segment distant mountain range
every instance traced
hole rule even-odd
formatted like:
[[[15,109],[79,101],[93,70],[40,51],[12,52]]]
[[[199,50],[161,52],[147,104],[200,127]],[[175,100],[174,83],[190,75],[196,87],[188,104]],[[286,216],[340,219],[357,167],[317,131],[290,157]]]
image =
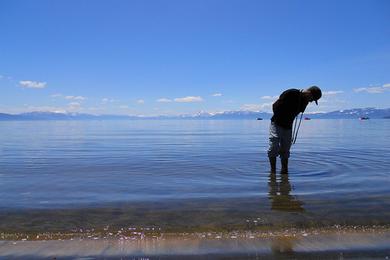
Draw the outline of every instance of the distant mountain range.
[[[269,119],[272,115],[272,113],[248,111],[226,111],[221,113],[209,113],[203,112],[191,115],[167,116],[137,116],[115,115],[96,115],[77,113],[67,113],[45,112],[33,112],[17,114],[10,114],[0,113],[0,121],[11,120],[132,120],[155,119],[190,119],[194,120],[199,119],[206,119],[217,120],[230,119],[241,120]],[[357,119],[361,117],[366,117],[374,119],[386,118],[390,119],[390,108],[385,109],[367,108],[359,108],[355,109],[341,110],[324,113],[317,113],[305,114],[305,116],[314,119]]]

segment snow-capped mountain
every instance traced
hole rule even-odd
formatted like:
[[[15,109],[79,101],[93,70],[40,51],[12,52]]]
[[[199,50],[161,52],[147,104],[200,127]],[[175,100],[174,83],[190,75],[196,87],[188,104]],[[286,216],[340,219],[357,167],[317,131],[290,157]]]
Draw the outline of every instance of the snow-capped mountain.
[[[386,109],[366,108],[357,108],[355,109],[341,110],[318,114],[310,115],[311,118],[333,119],[354,119],[362,117],[375,118],[385,118],[389,116],[390,116],[390,108]]]
[[[227,111],[223,112],[215,113],[200,112],[195,114],[191,114],[174,116],[138,116],[116,115],[96,115],[76,113],[44,112],[33,112],[17,114],[10,114],[0,113],[0,120],[77,120],[126,120],[133,119],[131,120],[154,119],[192,119],[207,120],[205,119],[220,120],[226,119],[233,120],[243,120],[269,119],[272,115],[271,113],[251,111]],[[357,108],[355,109],[341,110],[324,113],[317,113],[307,114],[307,116],[313,119],[357,119],[361,117],[366,117],[374,119],[385,118],[390,118],[390,108],[385,109],[369,108]]]

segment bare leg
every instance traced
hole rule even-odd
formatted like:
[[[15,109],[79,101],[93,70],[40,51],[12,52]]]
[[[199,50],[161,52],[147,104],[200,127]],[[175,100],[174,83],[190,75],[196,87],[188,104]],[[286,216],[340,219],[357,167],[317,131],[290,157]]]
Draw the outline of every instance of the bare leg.
[[[269,157],[269,158],[271,173],[275,173],[276,171],[276,157]]]
[[[277,125],[272,122],[271,121],[269,136],[269,141],[268,156],[270,164],[271,173],[275,173],[276,171],[276,157],[279,156],[280,141],[280,137],[278,128],[280,128]]]
[[[288,174],[288,158],[281,158],[281,162],[282,166],[281,173],[284,174]]]

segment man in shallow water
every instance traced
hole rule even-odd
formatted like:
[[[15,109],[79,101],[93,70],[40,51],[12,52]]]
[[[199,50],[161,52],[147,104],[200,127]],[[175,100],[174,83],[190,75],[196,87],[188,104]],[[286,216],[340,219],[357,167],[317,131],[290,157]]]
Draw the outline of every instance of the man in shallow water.
[[[314,101],[318,105],[318,101],[322,95],[321,89],[316,86],[312,86],[304,90],[292,89],[285,90],[273,105],[273,115],[271,119],[269,138],[269,144],[268,155],[270,163],[271,172],[276,172],[276,160],[277,156],[280,156],[282,166],[281,173],[288,173],[288,159],[290,155],[290,150],[292,142],[292,126],[295,118],[299,113],[304,112],[308,103]]]

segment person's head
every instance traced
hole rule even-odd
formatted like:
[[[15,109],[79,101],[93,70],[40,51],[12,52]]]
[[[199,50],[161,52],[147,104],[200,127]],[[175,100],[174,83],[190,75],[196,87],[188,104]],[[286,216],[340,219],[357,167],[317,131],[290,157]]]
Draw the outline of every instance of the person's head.
[[[309,102],[315,101],[315,102],[318,106],[318,102],[317,101],[321,98],[322,94],[322,93],[321,89],[317,86],[312,86],[305,90],[306,94],[306,96]]]

